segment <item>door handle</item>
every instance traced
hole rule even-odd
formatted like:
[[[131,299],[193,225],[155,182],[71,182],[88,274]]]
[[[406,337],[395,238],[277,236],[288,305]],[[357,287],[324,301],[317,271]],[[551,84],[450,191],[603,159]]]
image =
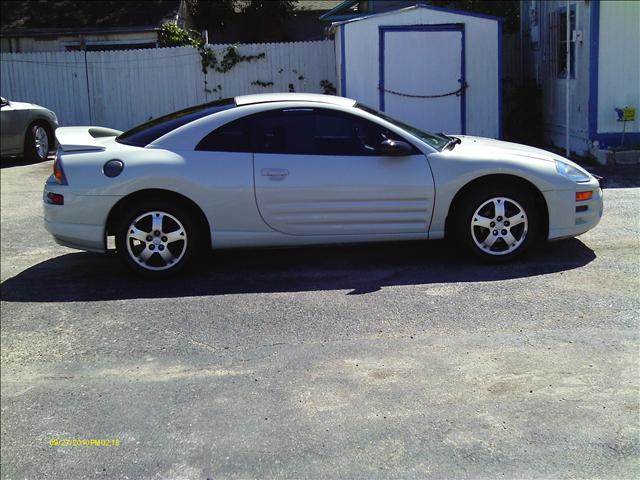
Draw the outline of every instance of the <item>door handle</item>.
[[[283,178],[281,177],[286,177],[289,173],[290,172],[286,169],[276,168],[265,168],[261,170],[261,175],[265,176]]]

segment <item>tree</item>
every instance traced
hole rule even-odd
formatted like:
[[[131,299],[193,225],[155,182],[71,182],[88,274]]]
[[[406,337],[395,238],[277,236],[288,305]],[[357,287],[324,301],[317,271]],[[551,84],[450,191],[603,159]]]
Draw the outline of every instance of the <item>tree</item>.
[[[505,26],[504,24],[505,33],[511,33],[519,31],[520,13],[520,2],[516,0],[430,0],[429,3],[435,6],[446,7],[461,10],[503,17],[505,18]]]
[[[199,30],[208,30],[210,38],[214,39],[219,33],[233,34],[233,41],[246,42],[286,41],[285,22],[293,13],[298,0],[191,0],[189,4],[194,23],[194,27]]]

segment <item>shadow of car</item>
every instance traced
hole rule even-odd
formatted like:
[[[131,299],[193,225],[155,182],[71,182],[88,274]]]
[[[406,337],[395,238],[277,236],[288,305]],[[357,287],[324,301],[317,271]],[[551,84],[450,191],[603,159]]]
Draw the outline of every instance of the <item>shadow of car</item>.
[[[527,257],[515,263],[482,267],[460,255],[455,248],[443,241],[328,247],[249,250],[229,250],[215,253],[193,273],[159,282],[121,274],[124,267],[110,254],[73,253],[51,259],[34,266],[3,282],[1,286],[2,300],[10,302],[84,302],[127,299],[193,297],[251,293],[297,292],[333,290],[347,290],[350,295],[371,293],[388,286],[419,285],[465,282],[484,282],[529,277],[570,270],[584,266],[596,258],[596,254],[579,240],[570,239],[543,245],[535,257]]]

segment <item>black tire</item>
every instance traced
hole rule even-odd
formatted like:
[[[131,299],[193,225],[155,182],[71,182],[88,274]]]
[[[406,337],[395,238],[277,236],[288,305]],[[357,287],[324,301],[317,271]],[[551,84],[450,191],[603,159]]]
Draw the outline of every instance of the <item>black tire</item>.
[[[150,278],[163,278],[174,275],[188,267],[192,259],[201,248],[202,243],[201,236],[195,217],[189,209],[181,204],[160,199],[158,200],[147,200],[128,206],[117,225],[115,237],[117,253],[126,266],[138,274]],[[162,226],[161,230],[154,230],[153,223],[159,216]],[[144,238],[140,241],[132,236],[141,237],[144,233]],[[171,235],[181,237],[171,241]],[[184,230],[184,235],[179,235],[180,230]],[[174,259],[165,260],[165,255]]]
[[[24,150],[24,156],[27,161],[34,162],[38,162],[45,161],[53,146],[53,139],[49,128],[39,121],[29,126],[25,135]],[[46,147],[42,148],[42,143],[40,139],[43,133],[46,135]]]
[[[460,201],[454,218],[457,239],[476,257],[487,263],[503,263],[508,262],[522,255],[537,241],[540,229],[540,215],[536,207],[532,193],[525,188],[508,185],[486,185],[469,190]],[[504,209],[504,216],[498,216],[500,208]],[[484,227],[486,220],[492,221]]]

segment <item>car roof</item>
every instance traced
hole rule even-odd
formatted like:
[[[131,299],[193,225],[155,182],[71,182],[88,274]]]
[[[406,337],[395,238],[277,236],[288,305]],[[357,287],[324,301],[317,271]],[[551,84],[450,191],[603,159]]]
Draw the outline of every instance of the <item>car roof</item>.
[[[235,97],[236,106],[264,103],[277,102],[312,102],[330,104],[351,107],[356,103],[355,100],[333,95],[327,95],[307,93],[267,93],[263,94],[256,94],[244,95]]]

